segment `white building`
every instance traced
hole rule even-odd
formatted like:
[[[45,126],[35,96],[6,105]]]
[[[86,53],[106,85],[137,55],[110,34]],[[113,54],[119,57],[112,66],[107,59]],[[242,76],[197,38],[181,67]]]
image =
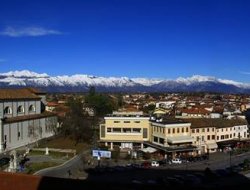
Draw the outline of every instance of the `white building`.
[[[45,96],[46,94],[30,88],[26,88],[24,89],[0,89],[0,152],[13,149],[22,146],[35,142],[40,139],[49,137],[53,135],[57,124],[57,118],[55,114],[51,113],[45,112]]]

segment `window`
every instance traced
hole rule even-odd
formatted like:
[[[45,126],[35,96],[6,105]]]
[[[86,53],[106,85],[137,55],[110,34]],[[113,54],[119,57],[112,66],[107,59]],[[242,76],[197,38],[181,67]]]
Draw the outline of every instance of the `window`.
[[[105,138],[105,125],[101,125],[101,132],[100,130],[101,134],[101,138]],[[110,127],[110,129],[111,129],[111,128]]]
[[[28,137],[34,136],[34,126],[29,126],[28,129]]]
[[[21,106],[18,106],[17,111],[17,113],[24,113],[24,108],[21,104]]]
[[[171,129],[168,129],[168,134],[171,134]]]
[[[221,135],[221,139],[223,140],[224,139],[224,135]]]
[[[207,140],[210,140],[210,135],[208,135],[207,138]]]
[[[114,123],[120,123],[120,121],[114,121]]]
[[[5,114],[12,114],[12,110],[11,107],[7,106],[6,108],[5,106],[4,113]]]
[[[219,140],[219,136],[217,136],[217,140]]]
[[[182,133],[184,133],[184,128],[182,128]]]
[[[123,132],[126,133],[131,133],[131,128],[123,128]]]
[[[225,139],[228,139],[229,137],[229,135],[225,135]]]
[[[233,135],[235,138],[235,133]]]
[[[215,140],[215,135],[212,135],[212,140]]]
[[[207,128],[207,132],[209,132],[209,128]]]
[[[197,135],[196,140],[198,143],[199,141],[199,137]]]
[[[205,128],[204,129],[203,127],[202,132],[205,132]]]
[[[133,128],[132,131],[134,133],[141,133],[141,128]]]
[[[112,132],[112,128],[107,128],[107,132]]]
[[[232,134],[230,134],[230,138],[232,138]]]
[[[180,132],[178,127],[177,129],[177,133],[179,133]]]
[[[186,132],[189,132],[189,128],[187,126],[186,128]]]
[[[202,136],[202,141],[204,141],[204,136]]]
[[[34,105],[30,105],[29,108],[29,112],[35,112],[35,108]]]
[[[140,121],[134,121],[134,123],[140,123]]]
[[[147,138],[148,136],[148,129],[147,128],[143,128],[143,138]]]
[[[21,134],[22,133],[18,132],[17,137],[18,141],[20,138]]]
[[[163,138],[159,138],[159,142],[160,144],[164,144],[164,139]]]
[[[214,132],[214,128],[212,128],[213,133]]]
[[[196,130],[192,129],[192,133],[195,133],[195,131]]]
[[[221,132],[223,132],[223,129],[221,129]]]
[[[130,123],[130,121],[124,121],[124,123]]]
[[[173,128],[173,135],[175,132],[175,128]]]
[[[199,133],[199,129],[196,129],[196,132]]]
[[[113,128],[113,132],[116,133],[121,133],[121,128]]]
[[[158,137],[155,137],[154,135],[154,142],[158,142]]]

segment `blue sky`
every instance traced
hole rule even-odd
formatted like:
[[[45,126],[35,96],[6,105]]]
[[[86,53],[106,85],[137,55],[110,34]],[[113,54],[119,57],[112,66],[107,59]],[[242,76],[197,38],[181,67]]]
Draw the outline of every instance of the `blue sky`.
[[[21,70],[26,69],[41,73],[47,73],[53,76],[57,75],[88,74],[100,76],[117,76],[163,78],[189,77],[195,74],[212,76],[246,82],[250,82],[250,1],[246,0],[165,0],[87,0],[0,0],[0,72],[6,72],[12,70]]]

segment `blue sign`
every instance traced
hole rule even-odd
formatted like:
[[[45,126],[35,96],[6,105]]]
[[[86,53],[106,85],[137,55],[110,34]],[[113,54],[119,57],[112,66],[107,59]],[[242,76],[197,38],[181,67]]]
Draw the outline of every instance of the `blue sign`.
[[[95,157],[110,158],[111,158],[111,151],[96,150],[92,150],[92,156]]]

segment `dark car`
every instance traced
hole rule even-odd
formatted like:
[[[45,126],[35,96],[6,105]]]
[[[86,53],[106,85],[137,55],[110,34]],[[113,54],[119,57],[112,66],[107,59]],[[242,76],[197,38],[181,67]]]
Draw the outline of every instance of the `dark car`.
[[[150,162],[146,161],[142,163],[141,166],[141,167],[146,168],[150,168],[151,164]]]
[[[10,158],[6,157],[4,157],[0,159],[0,167],[1,167],[8,164],[10,160]]]

